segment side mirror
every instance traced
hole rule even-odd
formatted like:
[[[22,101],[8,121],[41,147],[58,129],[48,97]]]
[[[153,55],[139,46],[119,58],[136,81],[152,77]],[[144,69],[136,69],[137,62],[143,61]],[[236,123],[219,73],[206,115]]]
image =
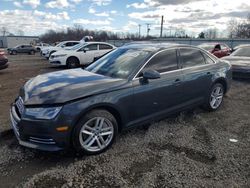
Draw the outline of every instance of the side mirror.
[[[84,48],[83,51],[85,54],[88,50],[89,52],[89,48]]]
[[[143,77],[145,80],[152,79],[157,79],[161,77],[159,72],[155,70],[147,70],[143,73]]]
[[[60,46],[63,48],[66,46],[64,45]]]

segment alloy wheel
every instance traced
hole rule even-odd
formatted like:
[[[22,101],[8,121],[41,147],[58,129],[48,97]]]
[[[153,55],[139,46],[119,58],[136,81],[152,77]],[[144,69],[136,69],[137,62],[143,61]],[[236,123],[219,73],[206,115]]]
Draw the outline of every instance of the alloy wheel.
[[[224,92],[222,87],[220,85],[216,85],[218,86],[214,87],[211,93],[210,100],[210,105],[212,109],[216,109],[221,105],[223,97]]]
[[[94,117],[86,122],[82,127],[79,134],[79,139],[81,146],[82,147],[86,150],[90,152],[96,152],[100,151],[104,149],[109,145],[113,138],[114,134],[114,128],[112,123],[109,119],[102,117]]]

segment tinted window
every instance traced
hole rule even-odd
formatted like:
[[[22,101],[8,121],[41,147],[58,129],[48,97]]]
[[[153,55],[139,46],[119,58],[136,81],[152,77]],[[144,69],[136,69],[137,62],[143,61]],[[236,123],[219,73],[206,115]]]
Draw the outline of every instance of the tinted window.
[[[88,48],[90,52],[92,50],[97,50],[97,44],[91,44],[86,46],[83,48]]]
[[[78,42],[72,42],[72,46],[79,44]]]
[[[180,52],[181,60],[183,68],[191,67],[195,66],[204,65],[205,63],[205,62],[204,58],[199,50],[195,49],[180,49]]]
[[[175,70],[178,68],[177,65],[177,59],[176,50],[167,50],[162,52],[161,52],[151,59],[149,63],[144,67],[144,70],[152,69],[157,71],[161,73],[164,72]]]
[[[65,46],[72,46],[72,43],[71,42],[67,42],[66,44],[65,42]]]
[[[99,44],[99,50],[113,49],[113,47],[109,45],[103,44]]]

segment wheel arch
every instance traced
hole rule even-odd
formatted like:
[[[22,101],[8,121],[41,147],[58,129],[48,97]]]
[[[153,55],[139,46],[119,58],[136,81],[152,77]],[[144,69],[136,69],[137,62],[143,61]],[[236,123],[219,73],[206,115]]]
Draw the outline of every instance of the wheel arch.
[[[118,126],[118,132],[122,132],[121,131],[123,127],[123,122],[121,114],[119,111],[114,105],[105,103],[104,104],[100,104],[91,106],[88,108],[82,111],[78,116],[75,122],[74,123],[74,128],[76,125],[80,120],[83,116],[90,112],[94,110],[105,110],[112,114],[115,118],[117,122]]]
[[[228,86],[227,82],[225,78],[219,77],[221,78],[217,78],[213,83],[213,85],[217,83],[219,83],[223,85],[224,89],[224,93],[226,93],[228,90]]]
[[[70,58],[74,58],[78,60],[78,61],[80,65],[80,61],[79,58],[73,55],[71,55],[67,57],[66,62],[67,63]]]

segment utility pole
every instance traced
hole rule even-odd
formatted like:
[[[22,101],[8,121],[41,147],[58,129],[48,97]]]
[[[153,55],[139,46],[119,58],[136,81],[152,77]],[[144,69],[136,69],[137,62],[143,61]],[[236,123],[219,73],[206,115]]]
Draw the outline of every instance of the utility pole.
[[[160,34],[160,38],[162,38],[163,28],[164,15],[163,17],[162,15],[161,20],[161,27]]]
[[[139,29],[139,38],[140,40],[141,30],[141,24],[138,25]]]
[[[147,38],[149,36],[150,26],[150,24],[148,23],[146,23],[147,27]]]

